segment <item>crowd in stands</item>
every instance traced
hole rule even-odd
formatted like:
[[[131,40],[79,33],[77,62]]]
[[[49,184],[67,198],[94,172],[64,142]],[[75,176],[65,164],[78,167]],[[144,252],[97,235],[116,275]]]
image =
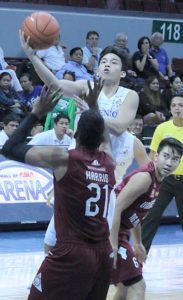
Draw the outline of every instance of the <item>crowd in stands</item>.
[[[138,117],[135,124],[140,122],[142,129],[137,135],[135,127],[132,126],[129,130],[140,137],[146,146],[149,144],[154,131],[157,125],[171,118],[170,107],[170,101],[173,96],[182,93],[183,89],[182,74],[174,74],[166,49],[162,47],[163,43],[163,38],[161,32],[154,32],[151,37],[145,36],[140,37],[137,43],[137,51],[131,53],[128,47],[128,37],[123,33],[117,33],[115,37],[113,46],[117,48],[126,59],[127,65],[122,67],[126,70],[126,77],[121,79],[121,85],[136,91],[139,95]],[[47,49],[37,51],[37,54],[58,79],[65,79],[74,81],[84,79],[93,81],[93,75],[97,75],[97,67],[101,51],[100,44],[100,36],[98,32],[94,31],[89,31],[86,35],[86,43],[84,47],[77,46],[69,50],[66,46],[62,46],[59,38],[53,46]],[[4,53],[2,48],[0,48],[0,118],[1,130],[7,126],[6,119],[8,115],[17,115],[20,121],[31,111],[33,103],[38,99],[42,89],[42,82],[34,80],[29,68],[22,68],[22,74],[16,73],[16,66],[9,66],[4,57]],[[69,117],[70,123],[70,127],[69,136],[74,131],[76,111],[76,105],[74,100],[70,98],[62,98],[52,112],[48,114],[44,120],[35,127],[35,132],[45,131],[53,129],[55,117],[60,113],[64,113]],[[0,144],[4,144],[1,139]],[[11,122],[15,122],[13,118]]]
[[[135,11],[155,12],[172,13],[182,13],[183,11],[183,4],[181,0],[99,0],[45,0],[2,0],[1,2],[5,2],[30,3],[41,4],[54,5],[58,5],[74,7],[97,8],[104,9]]]

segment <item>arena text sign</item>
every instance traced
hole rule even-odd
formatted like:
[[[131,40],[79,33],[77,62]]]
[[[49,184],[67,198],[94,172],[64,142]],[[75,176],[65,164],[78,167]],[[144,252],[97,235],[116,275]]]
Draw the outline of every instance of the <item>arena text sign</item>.
[[[52,174],[47,171],[43,169],[17,162],[8,160],[6,161],[0,162],[0,204],[15,203],[28,203],[35,202],[37,203],[42,202],[46,202],[48,195],[53,188],[53,178]]]

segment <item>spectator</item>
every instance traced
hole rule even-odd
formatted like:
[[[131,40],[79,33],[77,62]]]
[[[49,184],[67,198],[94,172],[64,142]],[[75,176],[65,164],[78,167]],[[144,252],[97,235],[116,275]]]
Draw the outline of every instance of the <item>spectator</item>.
[[[55,45],[52,46],[47,49],[41,50],[39,50],[36,52],[38,56],[42,59],[45,65],[55,74],[65,65],[65,59],[64,52],[61,45],[59,44],[60,42],[60,37],[55,41]]]
[[[12,86],[17,92],[22,90],[20,83],[18,79],[15,71],[16,67],[15,66],[11,66],[5,61],[4,57],[4,53],[1,47],[0,49],[0,74],[4,72],[4,70],[10,74],[12,79],[11,84],[12,82]],[[12,68],[14,69],[11,69]]]
[[[160,96],[160,90],[159,85],[160,87],[159,79],[157,76],[153,75],[149,77],[148,77],[146,81],[145,82],[144,89],[139,94],[139,106],[138,111],[143,117],[145,126],[146,125],[156,125],[164,121],[165,121],[165,119],[170,117],[170,115],[169,111],[166,111],[165,106]]]
[[[159,66],[158,65],[157,59],[156,59],[154,54],[150,52],[151,43],[149,38],[145,36],[143,36],[138,40],[138,44],[137,44],[139,51],[138,51],[134,53],[132,58],[133,68],[137,75],[141,78],[145,79],[149,76],[153,74],[159,75],[158,70]]]
[[[177,75],[175,75],[169,78],[169,84],[167,88],[162,92],[161,97],[166,106],[167,109],[170,110],[170,103],[173,96],[178,95],[181,93],[182,83],[181,78]]]
[[[69,124],[69,128],[72,130],[74,130],[75,125],[76,109],[76,105],[74,100],[70,98],[64,97],[62,97],[59,101],[57,105],[54,107],[53,111],[48,113],[46,119],[45,126],[45,130],[52,129],[54,126],[54,119],[58,114],[62,112],[68,116],[70,120]],[[66,70],[63,75],[63,79],[69,80],[71,81],[75,81],[75,73],[70,71],[68,71]]]
[[[143,118],[140,114],[136,114],[135,118],[133,122],[129,127],[129,131],[133,134],[138,138],[141,140],[142,140],[143,124]]]
[[[125,34],[121,33],[117,33],[114,41],[114,45],[112,45],[118,48],[118,50],[125,52],[123,53],[125,53],[129,54],[130,52],[128,48],[127,49],[128,38]]]
[[[31,110],[33,102],[39,97],[41,93],[42,87],[41,85],[36,85],[34,86],[33,84],[31,75],[28,73],[23,73],[20,77],[20,81],[23,91],[19,93],[19,94],[22,99],[23,103],[25,103],[27,107],[29,107]]]
[[[98,68],[99,58],[102,49],[98,47],[99,37],[100,37],[98,32],[94,31],[89,31],[86,36],[86,46],[82,48],[83,52],[83,63],[87,69],[91,74],[95,74]]]
[[[17,92],[11,86],[11,76],[8,72],[4,72],[0,74],[0,109],[0,120],[2,120],[7,112],[13,111],[11,110],[14,108],[21,108],[21,99]]]
[[[54,128],[45,132],[42,132],[35,135],[29,143],[31,145],[52,145],[65,146],[69,146],[71,143],[71,139],[67,134],[67,130],[69,126],[69,119],[65,114],[61,113],[54,118]]]
[[[173,72],[172,69],[166,50],[162,47],[161,47],[163,43],[163,37],[161,33],[159,32],[154,32],[151,37],[151,53],[153,53],[158,62],[159,68],[159,73],[162,79],[169,79],[167,78],[173,76]]]
[[[70,58],[68,62],[56,73],[56,77],[59,79],[63,79],[63,75],[66,70],[69,71],[74,72],[76,80],[80,80],[84,79],[88,80],[92,80],[92,75],[90,75],[85,67],[82,63],[83,57],[83,52],[82,48],[78,47],[74,47],[76,48],[71,49],[70,54]]]
[[[3,120],[3,128],[0,132],[0,149],[8,139],[13,133],[17,127],[18,127],[20,122],[20,118],[17,115],[13,114],[9,114],[5,116]]]

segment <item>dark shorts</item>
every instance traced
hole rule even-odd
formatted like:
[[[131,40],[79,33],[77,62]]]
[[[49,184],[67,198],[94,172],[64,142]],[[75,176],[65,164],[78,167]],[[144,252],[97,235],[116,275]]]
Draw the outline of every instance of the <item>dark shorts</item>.
[[[142,265],[138,260],[134,253],[133,249],[128,240],[128,237],[126,237],[126,241],[124,237],[123,241],[120,241],[117,260],[117,268],[112,270],[111,284],[115,284],[122,283],[126,286],[128,286],[137,282],[141,280],[142,278]]]
[[[113,259],[109,257],[112,251],[110,244],[106,243],[100,246],[84,244],[80,244],[62,243],[59,249],[55,247],[52,255],[47,256],[43,262],[33,282],[28,300],[59,300],[63,299],[71,300],[75,299],[80,300],[105,300],[109,286],[112,267]]]

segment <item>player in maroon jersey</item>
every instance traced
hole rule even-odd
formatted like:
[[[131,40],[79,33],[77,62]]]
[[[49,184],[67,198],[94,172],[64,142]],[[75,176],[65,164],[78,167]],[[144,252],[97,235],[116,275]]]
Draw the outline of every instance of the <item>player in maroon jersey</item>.
[[[136,170],[127,176],[116,189],[117,198],[113,223],[110,236],[111,242],[114,252],[114,266],[111,283],[117,285],[117,290],[113,299],[118,300],[124,299],[129,300],[143,300],[145,296],[145,283],[142,274],[142,264],[146,259],[146,252],[141,240],[141,223],[146,216],[148,212],[154,204],[159,191],[160,184],[164,177],[167,176],[176,169],[180,162],[183,150],[182,144],[177,140],[173,138],[165,138],[160,144],[156,154],[154,162],[150,162],[144,166]],[[134,242],[133,249],[129,242],[130,229],[132,232]]]
[[[17,130],[4,146],[2,150],[3,154],[11,158],[37,166],[42,167],[52,168],[54,173],[55,205],[54,204],[55,223],[57,242],[55,246],[43,262],[35,278],[30,291],[29,300],[57,300],[64,299],[71,300],[75,299],[80,300],[105,300],[109,285],[113,259],[110,255],[113,251],[109,240],[109,231],[107,219],[108,209],[113,192],[113,187],[115,183],[113,162],[110,156],[104,151],[99,151],[99,147],[104,139],[104,120],[98,111],[90,110],[83,113],[78,123],[77,134],[77,144],[76,149],[68,151],[54,146],[43,147],[27,145],[23,144],[24,140],[36,121],[44,114],[53,109],[53,96],[50,89],[47,92],[44,88],[40,100],[36,102],[30,115],[26,117]],[[57,98],[60,98],[60,93]]]

